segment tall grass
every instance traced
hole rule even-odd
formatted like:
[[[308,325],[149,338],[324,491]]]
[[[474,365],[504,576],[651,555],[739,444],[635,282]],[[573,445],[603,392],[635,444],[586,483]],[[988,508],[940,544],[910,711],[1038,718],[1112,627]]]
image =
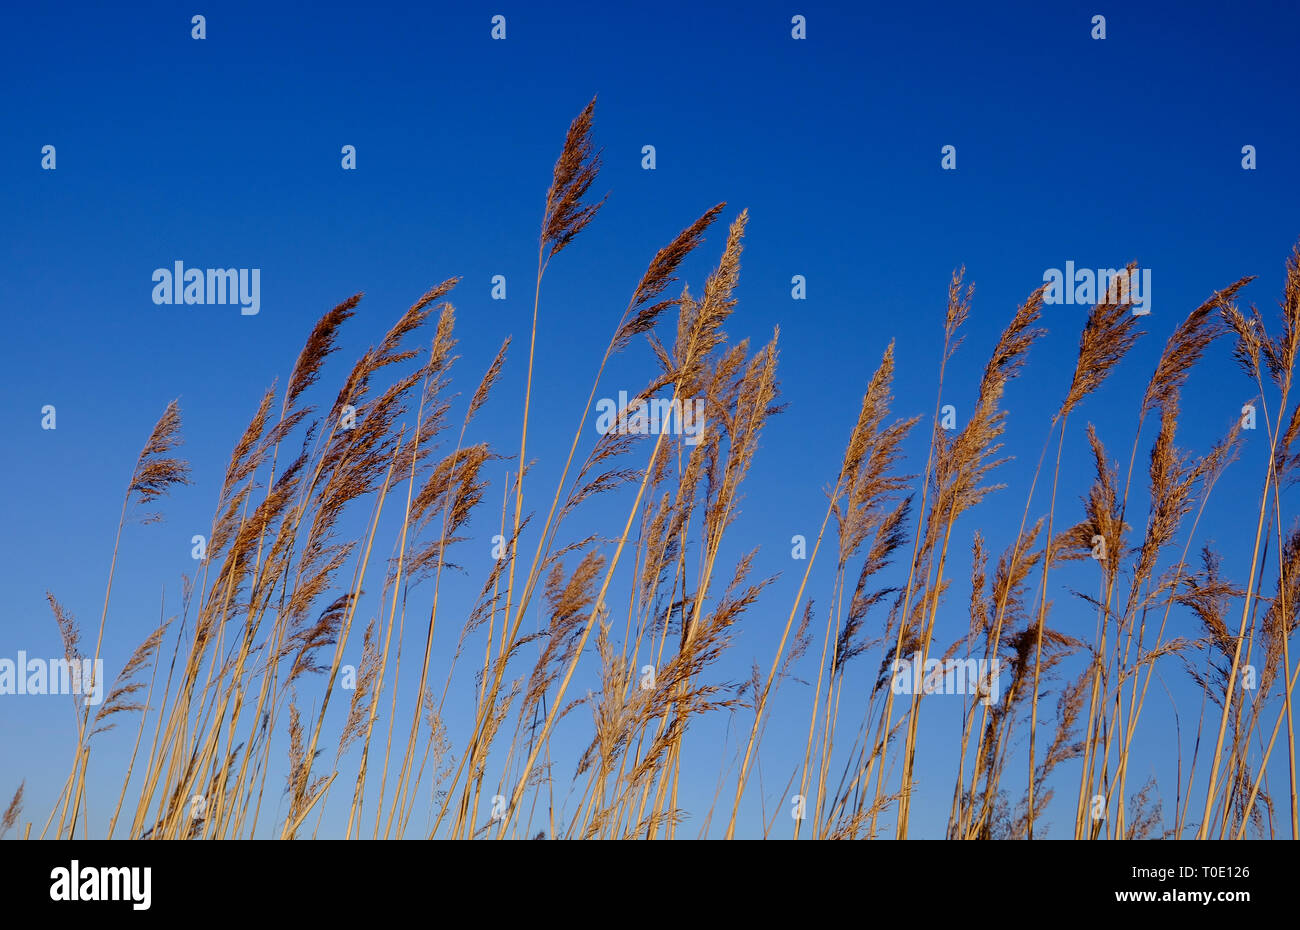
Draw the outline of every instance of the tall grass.
[[[1110,294],[1087,314],[1070,383],[1045,431],[1015,536],[995,559],[979,517],[990,495],[1020,501],[997,482],[1008,421],[1002,399],[1044,333],[1042,287],[1014,311],[982,372],[965,425],[943,430],[938,417],[974,297],[961,269],[950,280],[925,464],[909,474],[903,447],[923,417],[893,413],[894,345],[869,378],[839,466],[827,463],[828,501],[773,654],[737,686],[718,680],[716,668],[772,579],[754,577],[755,551],[723,557],[768,419],[780,412],[777,332],[761,347],[728,337],[748,215],[737,213],[700,295],[674,287],[678,270],[726,210],[714,205],[653,256],[610,334],[552,492],[538,496],[529,457],[536,347],[565,328],[542,294],[545,273],[598,215],[592,101],[570,126],[544,203],[517,454],[471,441],[478,416],[508,363],[508,338],[463,406],[451,392],[455,345],[454,278],[425,292],[351,368],[328,405],[318,409],[319,379],[362,295],[330,309],[312,329],[283,386],[268,388],[227,462],[199,575],[185,582],[180,615],[162,621],[131,656],[97,711],[78,705],[73,763],[41,836],[88,836],[87,784],[122,782],[106,832],[146,838],[318,835],[327,808],[347,812],[345,836],[674,838],[688,819],[700,835],[856,838],[911,835],[926,691],[897,696],[891,684],[896,659],[970,658],[997,664],[1003,684],[996,702],[964,696],[946,834],[950,838],[1034,838],[1057,791],[1074,813],[1074,838],[1298,836],[1293,696],[1300,670],[1289,658],[1300,591],[1300,531],[1283,511],[1282,492],[1300,467],[1300,407],[1291,396],[1300,332],[1300,251],[1289,257],[1278,333],[1236,303],[1246,277],[1211,295],[1170,334],[1136,412],[1123,485],[1097,428],[1077,422],[1142,334],[1126,293]],[[1237,422],[1202,456],[1176,447],[1181,390],[1207,351],[1223,340],[1254,387],[1268,454],[1249,454]],[[642,336],[657,366],[635,399],[704,400],[707,426],[700,441],[609,432],[588,443],[593,403],[611,365]],[[1176,779],[1136,789],[1132,763],[1152,680],[1185,673],[1204,697],[1189,738],[1179,708]],[[176,403],[169,405],[144,446],[128,482],[93,654],[102,653],[120,538],[139,511],[189,481]],[[1220,477],[1231,467],[1256,471],[1259,495],[1244,536],[1223,556],[1196,532]],[[476,519],[501,537],[470,610],[447,613],[442,584]],[[1056,620],[1054,573],[1073,560],[1092,575],[1095,592],[1077,594],[1069,616],[1095,614],[1091,640],[1067,632]],[[686,767],[690,725],[723,713],[732,721],[716,770]],[[966,546],[970,546],[968,629],[949,643],[938,620]],[[93,765],[97,734],[134,716],[137,730],[124,773]],[[784,783],[764,779],[762,746],[775,712],[798,724],[798,757],[765,760]],[[1087,454],[1096,474],[1079,507],[1065,505],[1061,460]],[[605,536],[577,534],[574,517],[602,497],[615,517]],[[558,724],[579,708],[591,717],[585,751],[555,741]],[[49,596],[68,659],[82,655],[77,621]],[[707,810],[682,806],[683,779],[714,791]],[[1285,746],[1285,822],[1275,807],[1278,747]],[[494,510],[487,493],[502,461],[512,475]],[[0,837],[20,820],[22,785],[0,820]],[[1144,438],[1150,443],[1145,490],[1133,482]],[[850,685],[849,665],[866,663],[867,692]],[[791,793],[807,803],[802,820],[783,817]],[[353,538],[339,528],[345,513],[363,530]],[[830,586],[816,591],[818,559]]]

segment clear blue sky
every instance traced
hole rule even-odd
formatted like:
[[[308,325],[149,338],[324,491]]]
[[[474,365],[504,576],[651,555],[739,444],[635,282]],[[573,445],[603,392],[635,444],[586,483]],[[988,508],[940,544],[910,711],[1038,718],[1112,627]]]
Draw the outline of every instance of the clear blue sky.
[[[1135,259],[1154,276],[1149,335],[1073,423],[1060,496],[1068,515],[1090,478],[1082,425],[1096,421],[1114,457],[1126,462],[1140,394],[1167,333],[1208,294],[1246,274],[1260,275],[1245,295],[1273,319],[1286,257],[1300,233],[1294,109],[1300,12],[1286,3],[865,5],[734,3],[339,4],[198,3],[9,5],[0,15],[0,272],[4,299],[0,378],[9,417],[0,464],[0,656],[60,651],[43,592],[53,590],[94,637],[123,489],[140,446],[168,400],[180,396],[195,484],[165,501],[166,523],[126,530],[116,578],[105,656],[114,672],[157,620],[163,587],[173,613],[193,534],[206,532],[228,452],[270,381],[285,378],[312,322],[349,294],[367,294],[324,381],[329,385],[429,285],[458,274],[459,388],[467,394],[507,333],[517,348],[476,435],[515,452],[540,211],[567,122],[597,93],[595,135],[606,164],[595,188],[612,196],[592,227],[552,265],[544,290],[534,398],[535,453],[534,502],[548,498],[597,361],[629,293],[653,252],[716,201],[751,214],[732,336],[762,342],[780,325],[780,382],[788,410],[769,424],[732,537],[733,553],[760,544],[759,576],[779,572],[717,676],[736,681],[770,658],[803,569],[789,558],[791,535],[814,534],[864,387],[888,341],[897,339],[899,415],[932,412],[945,291],[952,268],[964,264],[976,288],[973,314],[945,396],[964,419],[990,346],[1014,309],[1053,266],[1116,267]],[[998,553],[1010,542],[1049,420],[1066,388],[1086,308],[1057,306],[1044,315],[1050,332],[1009,394],[1008,485],[958,527],[962,557],[977,527]],[[65,701],[0,697],[0,794],[28,779],[27,816],[41,826],[69,766],[75,732]],[[261,313],[243,318],[235,307],[153,305],[151,273],[180,259],[192,266],[261,268]],[[1229,361],[1226,343],[1215,348],[1186,390],[1180,444],[1203,452],[1254,392]],[[1262,429],[1225,482],[1199,536],[1224,541],[1227,572],[1242,579],[1250,556],[1239,504],[1255,500],[1264,462]],[[929,708],[915,834],[935,835],[947,817],[956,716]],[[1156,695],[1133,787],[1154,771],[1172,807],[1172,717]],[[687,737],[685,806],[706,809],[715,783],[718,724]],[[801,753],[808,691],[788,684],[764,756]],[[93,816],[111,806],[135,726],[109,733],[92,762],[112,785],[91,795]],[[478,589],[497,516],[485,509],[473,526],[468,589]],[[628,351],[601,396],[637,388],[651,361],[640,344]],[[959,563],[939,636],[946,644],[966,626],[965,566]],[[1070,597],[1062,577],[1054,623],[1090,639],[1094,618]],[[722,250],[722,224],[682,270],[696,292]],[[1200,701],[1174,664],[1165,667],[1187,730]],[[789,773],[774,761],[763,771],[772,804]],[[507,41],[489,39],[492,14],[508,16]],[[913,471],[924,466],[923,428],[909,446]],[[357,146],[358,171],[340,170],[340,147]],[[492,275],[507,275],[508,300],[489,299]],[[790,39],[792,14],[807,16],[808,40]],[[191,40],[191,14],[207,16],[207,40]],[[957,171],[940,170],[941,146],[957,147]],[[57,170],[40,170],[41,146],[57,146]],[[1107,39],[1090,39],[1092,14],[1107,15]],[[807,277],[808,300],[791,301],[792,275]],[[39,428],[44,404],[58,408],[58,430]],[[1256,146],[1258,170],[1241,170],[1241,147]],[[657,170],[641,170],[641,147],[656,145]],[[830,577],[821,572],[809,590],[826,604]],[[1072,797],[1077,768],[1066,767],[1060,793]],[[1069,833],[1068,812],[1060,811],[1053,833]]]

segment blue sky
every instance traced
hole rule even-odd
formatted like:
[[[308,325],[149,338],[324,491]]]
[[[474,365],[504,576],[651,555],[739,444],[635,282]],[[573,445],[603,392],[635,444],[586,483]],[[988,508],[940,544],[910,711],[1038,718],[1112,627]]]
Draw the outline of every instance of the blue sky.
[[[1082,427],[1090,420],[1125,465],[1139,399],[1164,339],[1190,309],[1243,274],[1260,276],[1244,295],[1272,319],[1300,214],[1294,167],[1297,10],[1278,4],[1016,4],[871,7],[762,3],[423,5],[322,3],[270,9],[264,4],[51,4],[0,13],[0,126],[0,263],[5,299],[0,378],[12,417],[2,455],[0,655],[59,651],[44,593],[49,588],[92,633],[97,623],[122,493],[141,444],[169,399],[180,397],[195,484],[165,502],[166,522],[125,531],[104,654],[114,671],[157,621],[163,589],[173,613],[193,534],[206,532],[228,452],[270,381],[285,377],[313,321],[349,294],[367,294],[324,381],[329,385],[429,285],[458,274],[458,388],[468,394],[507,333],[516,349],[475,436],[515,452],[542,199],[568,122],[598,93],[594,134],[606,164],[595,188],[612,196],[594,224],[554,262],[544,285],[534,392],[535,506],[548,499],[601,352],[648,258],[715,202],[751,211],[732,336],[764,342],[779,325],[784,414],[769,423],[731,539],[732,555],[760,544],[759,575],[777,574],[718,676],[735,680],[771,656],[804,566],[789,559],[790,536],[815,533],[866,383],[890,339],[897,341],[896,411],[902,416],[932,412],[946,283],[961,264],[976,287],[973,313],[944,398],[965,418],[992,341],[1050,267],[1119,267],[1134,259],[1154,277],[1147,338],[1072,422],[1059,500],[1072,508],[1091,480]],[[1049,420],[1066,389],[1086,308],[1056,305],[1043,318],[1050,331],[1008,394],[1007,488],[958,525],[963,555],[977,527],[997,553],[1011,541]],[[70,763],[74,734],[64,702],[0,698],[0,793],[28,779],[28,817],[42,825]],[[232,306],[154,306],[151,273],[180,259],[192,266],[261,268],[261,313],[245,318]],[[1213,349],[1186,389],[1179,444],[1203,452],[1255,392],[1231,364],[1225,343]],[[1198,538],[1222,540],[1229,574],[1243,578],[1250,554],[1242,505],[1257,496],[1266,439],[1258,432],[1214,498]],[[938,721],[921,751],[923,803],[913,833],[941,834],[951,789],[951,741]],[[683,766],[705,772],[684,789],[685,806],[707,808],[717,768],[716,722],[692,732]],[[110,785],[91,794],[92,817],[113,803],[135,726],[110,733],[93,760]],[[1174,748],[1167,707],[1150,701],[1140,771],[1169,777]],[[808,694],[789,684],[790,713],[775,716],[765,754],[801,753]],[[1094,621],[1061,582],[1052,591],[1056,624],[1090,639]],[[600,396],[636,388],[652,366],[647,348],[628,350]],[[467,592],[479,586],[497,516],[486,508],[475,522]],[[682,273],[697,293],[723,247],[722,222]],[[963,564],[941,619],[945,644],[966,624]],[[1187,724],[1200,700],[1173,664],[1166,675]],[[908,446],[912,471],[924,466],[923,429]],[[507,41],[489,39],[492,14],[508,17]],[[764,770],[772,804],[788,770]],[[808,40],[790,39],[792,14],[807,16]],[[357,146],[357,171],[340,170],[340,148]],[[57,146],[57,170],[40,170],[41,146]],[[1107,39],[1090,39],[1092,14],[1107,15]],[[494,274],[507,276],[507,301],[489,299]],[[57,406],[58,430],[39,428],[43,405]],[[192,14],[207,16],[207,39],[190,39]],[[956,146],[957,170],[940,170],[941,146]],[[818,572],[809,589],[825,604],[830,576]],[[792,275],[806,276],[808,300],[791,300]],[[1256,146],[1258,170],[1241,170],[1241,147]],[[641,170],[641,148],[656,146],[657,169]]]

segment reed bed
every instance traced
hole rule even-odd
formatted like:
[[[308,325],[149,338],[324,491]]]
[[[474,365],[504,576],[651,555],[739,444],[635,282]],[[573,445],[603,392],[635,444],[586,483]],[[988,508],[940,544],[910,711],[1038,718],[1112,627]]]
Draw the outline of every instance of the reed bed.
[[[232,452],[216,499],[207,552],[174,617],[161,617],[94,708],[78,705],[73,763],[48,819],[23,835],[88,836],[87,783],[122,782],[104,835],[155,838],[317,837],[330,808],[348,838],[668,838],[679,837],[908,838],[917,796],[926,693],[896,694],[890,683],[896,658],[980,659],[1000,669],[1000,699],[961,698],[956,770],[923,779],[931,802],[948,806],[947,838],[1036,838],[1055,797],[1076,839],[1298,837],[1293,696],[1300,668],[1289,659],[1300,597],[1300,530],[1282,508],[1282,491],[1297,477],[1300,407],[1290,395],[1300,337],[1300,251],[1289,257],[1278,325],[1237,304],[1249,277],[1208,296],[1170,335],[1133,416],[1129,460],[1113,462],[1087,405],[1143,334],[1125,293],[1109,294],[1087,314],[1070,384],[1044,431],[1042,454],[1026,489],[1001,487],[1006,392],[1043,336],[1044,288],[1033,291],[1011,316],[977,382],[966,423],[944,430],[938,416],[975,296],[962,268],[949,282],[933,416],[894,412],[892,343],[869,378],[839,466],[826,463],[827,505],[787,610],[754,574],[755,552],[724,545],[769,418],[781,414],[777,332],[761,346],[728,337],[748,214],[732,214],[717,264],[697,294],[676,284],[678,269],[728,211],[718,203],[652,257],[599,359],[553,491],[538,492],[529,460],[537,344],[560,330],[543,297],[544,275],[599,214],[593,100],[568,129],[543,209],[517,450],[473,441],[476,419],[511,359],[508,338],[464,401],[451,393],[455,348],[454,278],[429,289],[354,363],[335,393],[317,383],[362,295],[347,298],[315,323],[283,386],[269,386]],[[1223,343],[1253,387],[1269,454],[1249,451],[1230,416],[1220,441],[1200,455],[1176,446],[1181,393],[1194,368]],[[668,433],[592,435],[592,409],[604,377],[632,345],[647,345],[657,369],[635,398],[703,399],[708,425],[697,444]],[[1144,780],[1131,766],[1149,704],[1173,674],[1187,676],[1203,697],[1173,781]],[[146,439],[123,499],[117,542],[141,512],[191,480],[175,402]],[[1260,489],[1228,551],[1199,538],[1198,522],[1228,468]],[[742,682],[720,681],[717,668],[760,601],[781,632],[777,649]],[[49,600],[67,657],[99,657],[111,628],[116,543],[94,646],[54,594]],[[497,533],[496,559],[462,558],[480,593],[470,609],[449,610],[441,596],[459,550]],[[686,756],[692,724],[724,713],[732,723],[717,769],[699,771],[700,750]],[[125,723],[136,730],[125,772],[94,764],[98,734]],[[1015,537],[996,543],[974,527],[994,491],[1001,507],[1024,505]],[[776,709],[798,723],[796,756],[761,753]],[[1090,488],[1061,487],[1065,450],[1094,463]],[[572,528],[598,497],[614,520],[603,535],[582,536]],[[1069,594],[1056,582],[1068,561],[1091,567],[1095,590]],[[707,809],[683,805],[685,781],[713,787]],[[21,823],[23,785],[0,818],[0,838]],[[969,607],[954,605],[947,591],[969,563]],[[909,435],[929,428],[924,464],[903,455]],[[970,621],[954,641],[938,617],[965,609]],[[805,798],[803,818],[789,817],[789,797]],[[587,745],[555,740],[562,723]],[[846,674],[862,665],[868,687]]]

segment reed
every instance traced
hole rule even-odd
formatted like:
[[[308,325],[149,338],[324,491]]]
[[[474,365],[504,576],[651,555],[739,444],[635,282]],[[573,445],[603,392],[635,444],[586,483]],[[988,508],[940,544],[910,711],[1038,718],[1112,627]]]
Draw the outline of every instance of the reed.
[[[1283,835],[1268,786],[1284,777],[1290,837],[1300,837],[1293,700],[1300,669],[1290,656],[1300,598],[1300,540],[1282,493],[1300,472],[1300,409],[1291,390],[1300,341],[1300,249],[1289,257],[1278,332],[1237,304],[1249,276],[1212,294],[1169,335],[1142,397],[1136,397],[1125,480],[1102,439],[1120,433],[1122,410],[1079,427],[1090,398],[1125,363],[1140,334],[1127,294],[1109,294],[1087,313],[1072,374],[1043,430],[1042,451],[1028,484],[1017,493],[1001,485],[1008,397],[1043,336],[1043,287],[1013,310],[972,390],[969,418],[955,431],[938,423],[975,296],[962,268],[948,282],[931,422],[894,396],[897,348],[891,341],[867,382],[840,463],[826,463],[826,507],[771,655],[754,658],[744,681],[719,677],[774,579],[756,575],[756,550],[737,535],[745,484],[772,418],[782,413],[778,331],[760,346],[731,338],[748,213],[737,212],[698,297],[676,275],[727,208],[713,205],[649,259],[598,362],[549,496],[536,492],[534,367],[539,346],[560,338],[568,321],[542,298],[550,262],[584,238],[606,201],[591,197],[600,173],[592,100],[568,128],[543,206],[517,451],[475,439],[479,421],[511,359],[507,337],[466,402],[452,392],[457,323],[451,278],[421,294],[323,395],[360,293],[332,308],[313,326],[284,383],[264,391],[224,470],[201,570],[121,668],[97,711],[77,705],[71,767],[41,835],[88,835],[87,783],[122,779],[104,835],[170,839],[320,835],[328,811],[346,812],[345,836],[672,838],[691,817],[701,836],[783,836],[779,815],[791,792],[808,803],[793,838],[909,837],[917,797],[935,784],[918,770],[918,749],[939,732],[927,716],[958,707],[947,838],[1036,838],[1058,790],[1075,839]],[[75,617],[48,596],[67,661],[102,657],[122,536],[139,514],[191,480],[175,401],[153,428],[127,482],[94,649],[84,656]],[[1246,446],[1237,422],[1203,455],[1177,446],[1183,387],[1222,340],[1251,384],[1268,441],[1264,456]],[[638,346],[656,366],[629,403],[701,401],[707,426],[698,436],[609,432],[588,441],[593,404],[622,354]],[[1205,699],[1173,781],[1131,784],[1153,677],[1167,695],[1170,670],[1183,674]],[[1001,678],[938,710],[923,689],[897,700],[892,677],[905,656],[997,667]],[[1201,537],[1201,522],[1226,472],[1257,468],[1248,532],[1221,555]],[[135,715],[136,733],[123,773],[90,768],[96,736]],[[762,756],[775,717],[797,721],[800,751]],[[1077,506],[1067,503],[1065,456],[1086,455],[1093,475]],[[1024,501],[1014,537],[996,542],[980,514]],[[968,623],[945,623],[957,574],[969,574]],[[448,607],[451,575],[466,574],[479,592],[466,609]],[[1071,579],[1090,572],[1092,589],[1055,604],[1067,562]],[[19,823],[25,782],[0,817],[0,838]],[[1144,488],[1133,481],[1145,429],[1154,423]],[[721,746],[691,737],[706,720],[727,734]],[[685,803],[686,786],[713,792],[705,811]],[[495,558],[480,572],[482,539],[496,534]],[[1091,639],[1059,617],[1094,618]],[[1173,705],[1181,748],[1186,717]]]

